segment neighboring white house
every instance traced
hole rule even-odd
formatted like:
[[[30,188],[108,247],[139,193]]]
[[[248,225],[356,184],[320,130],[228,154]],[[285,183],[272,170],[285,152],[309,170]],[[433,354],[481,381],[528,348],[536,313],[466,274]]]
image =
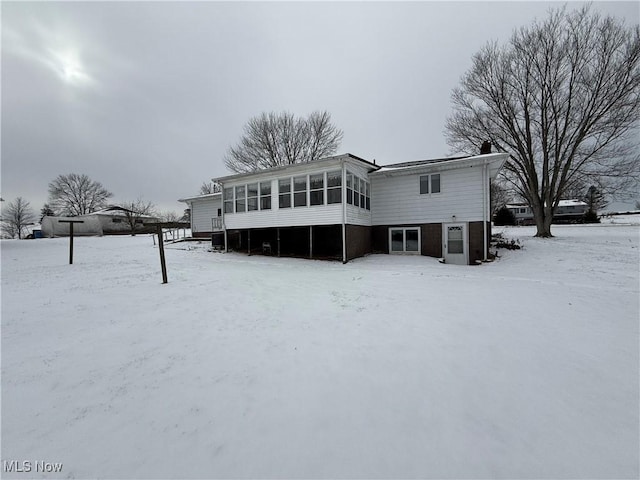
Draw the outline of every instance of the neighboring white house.
[[[577,222],[581,220],[584,215],[588,210],[588,206],[585,202],[575,199],[560,200],[553,219],[553,223],[562,223]],[[521,225],[534,224],[533,212],[530,206],[526,203],[512,203],[505,206],[514,214],[517,224]]]
[[[131,233],[131,227],[127,217],[128,210],[122,207],[116,206],[110,206],[106,208],[89,214],[74,217],[52,216],[47,216],[43,217],[41,224],[42,235],[46,237],[63,236],[68,236],[70,230],[69,223],[60,222],[60,220],[81,220],[84,222],[74,224],[74,235],[86,235],[93,236],[125,234]],[[144,223],[157,222],[158,218],[146,215],[136,215],[135,222],[136,224],[135,233],[141,233],[153,230],[144,227]]]
[[[228,249],[247,252],[340,259],[344,262],[371,252],[399,254],[419,254],[443,258],[449,263],[472,264],[487,258],[490,235],[489,185],[504,163],[508,155],[495,153],[474,156],[409,162],[381,167],[351,154],[340,155],[306,163],[285,166],[213,179],[222,187],[221,207],[215,207],[216,194],[182,199],[192,206],[192,226],[213,235],[214,241]],[[203,214],[197,221],[193,212],[194,207]]]

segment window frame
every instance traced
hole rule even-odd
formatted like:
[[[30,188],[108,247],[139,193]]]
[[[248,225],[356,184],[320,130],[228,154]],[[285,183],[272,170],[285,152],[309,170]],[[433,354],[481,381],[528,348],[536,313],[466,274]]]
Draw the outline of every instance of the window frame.
[[[235,187],[227,187],[223,189],[223,211],[226,215],[228,213],[232,214],[235,213]],[[227,196],[227,192],[230,192],[230,197]],[[229,206],[229,210],[227,210],[227,206]]]
[[[321,206],[325,205],[325,189],[326,183],[325,172],[320,172],[322,173],[309,174],[308,178],[309,200],[309,206]],[[320,177],[320,181],[321,183],[320,187],[313,188],[312,183],[312,177]],[[314,193],[317,199],[318,194],[320,195],[319,204],[316,198],[316,203],[314,203]]]
[[[342,204],[342,170],[332,170],[326,172],[326,205],[337,204]],[[329,180],[330,176],[338,181],[336,185],[329,185]],[[338,201],[330,201],[330,196],[335,196],[335,192],[338,192]]]
[[[442,193],[442,177],[440,173],[429,174],[419,175],[419,191],[420,195],[436,195]],[[434,177],[437,177],[437,186],[438,190],[434,192]],[[422,190],[424,190],[423,186],[426,186],[426,192]]]
[[[242,185],[238,185],[234,186],[235,209],[235,213],[245,213],[247,210],[247,188],[246,183]],[[240,189],[243,192],[240,198],[239,194]],[[238,207],[241,205],[242,209]]]
[[[272,188],[272,184],[271,180],[268,181],[258,182],[258,205],[260,211],[265,210],[271,210],[272,199],[271,192]],[[267,193],[264,193],[263,185],[267,187],[268,191]]]
[[[307,207],[309,203],[308,201],[309,183],[308,175],[293,176],[293,208]],[[304,178],[304,190],[298,190],[297,188],[300,182]],[[304,199],[304,204],[298,203],[300,199]]]
[[[247,212],[251,211],[255,211],[259,210],[259,200],[258,202],[259,194],[259,182],[254,182],[246,185],[246,210]],[[255,185],[255,195],[250,195],[251,190]],[[253,203],[253,208],[251,207]]]
[[[388,234],[388,248],[389,254],[410,255],[421,255],[422,238],[421,227],[417,226],[411,227],[394,226],[396,227],[389,227]],[[417,231],[417,250],[407,250],[407,231]],[[402,251],[398,250],[393,250],[392,235],[394,231],[402,231]]]
[[[278,209],[292,208],[292,192],[293,194],[292,187],[292,177],[287,177],[278,179]],[[281,188],[284,182],[288,182],[288,191],[283,192]],[[288,205],[283,205],[283,199],[286,199],[288,196]]]

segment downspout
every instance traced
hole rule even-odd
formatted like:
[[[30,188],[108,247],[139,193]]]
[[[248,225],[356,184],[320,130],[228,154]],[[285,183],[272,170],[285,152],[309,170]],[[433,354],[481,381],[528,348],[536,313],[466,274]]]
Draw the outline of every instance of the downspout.
[[[488,259],[487,225],[490,207],[490,190],[488,183],[489,181],[488,168],[488,164],[485,159],[483,166],[483,234],[484,256],[485,263]],[[489,193],[488,195],[487,189]]]
[[[228,254],[228,242],[226,225],[225,218],[225,210],[224,205],[225,201],[224,192],[224,185],[222,182],[218,182],[220,186],[221,190],[221,218],[222,226],[224,237],[224,252]]]
[[[343,264],[347,263],[346,238],[346,173],[345,164],[344,160],[341,161],[342,179],[342,186],[341,190],[342,202],[342,246]]]

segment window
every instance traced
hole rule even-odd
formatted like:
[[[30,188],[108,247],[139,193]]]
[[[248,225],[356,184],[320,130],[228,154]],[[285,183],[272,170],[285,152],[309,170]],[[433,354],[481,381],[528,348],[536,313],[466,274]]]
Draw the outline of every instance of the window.
[[[247,185],[247,211],[253,211],[258,210],[258,185],[259,184],[256,183]]]
[[[320,174],[309,175],[310,202],[310,205],[324,205],[324,173]]]
[[[340,171],[327,172],[327,204],[341,203],[342,183],[342,172]]]
[[[346,185],[347,189],[347,203],[349,204],[353,204],[353,176],[351,173],[347,173]]]
[[[360,201],[359,188],[360,183],[359,178],[354,175],[353,178],[353,205],[357,207],[360,205]]]
[[[449,254],[464,254],[463,226],[449,226],[448,229],[448,250],[447,248]]]
[[[441,192],[440,183],[440,174],[433,174],[429,175],[424,175],[420,176],[420,194],[439,193]]]
[[[361,208],[365,208],[365,181],[362,179],[359,180],[360,186],[360,190],[359,188],[360,194],[360,206]]]
[[[260,210],[267,210],[271,209],[271,182],[260,182]]]
[[[407,228],[401,227],[389,229],[389,239],[390,253],[420,254],[420,229],[415,227],[409,227]]]
[[[291,208],[291,178],[285,179],[280,179],[278,183],[279,187],[279,208]]]
[[[294,207],[307,206],[307,179],[306,175],[304,176],[294,177]]]
[[[432,175],[431,176],[431,193],[440,193],[440,174],[434,174]]]
[[[112,221],[114,223],[122,223],[122,219],[118,218],[113,218]]]
[[[245,190],[245,186],[244,185],[240,186],[235,186],[235,197],[236,201],[235,204],[236,208],[235,209],[236,213],[245,212],[246,206]]]
[[[234,193],[233,188],[224,188],[223,194],[224,200],[224,212],[227,213],[233,213],[234,211]]]
[[[366,209],[369,210],[370,210],[370,184],[371,183],[367,182],[365,184],[366,193],[365,191],[366,205]]]

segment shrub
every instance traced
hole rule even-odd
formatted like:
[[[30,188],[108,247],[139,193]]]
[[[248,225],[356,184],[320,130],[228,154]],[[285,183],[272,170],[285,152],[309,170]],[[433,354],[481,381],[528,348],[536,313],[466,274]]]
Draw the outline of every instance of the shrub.
[[[497,226],[512,226],[516,224],[516,220],[515,216],[511,210],[506,207],[501,207],[496,213],[494,219],[494,224]]]
[[[600,220],[596,212],[591,210],[586,212],[583,216],[582,221],[584,223],[600,223]]]

